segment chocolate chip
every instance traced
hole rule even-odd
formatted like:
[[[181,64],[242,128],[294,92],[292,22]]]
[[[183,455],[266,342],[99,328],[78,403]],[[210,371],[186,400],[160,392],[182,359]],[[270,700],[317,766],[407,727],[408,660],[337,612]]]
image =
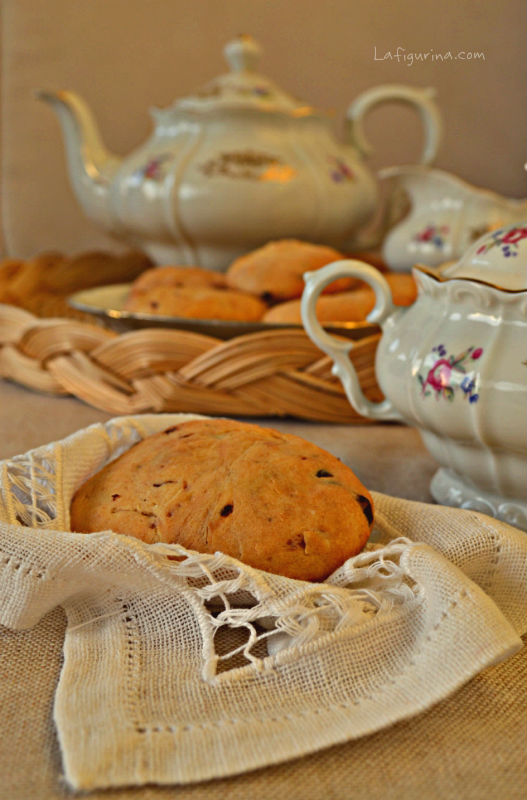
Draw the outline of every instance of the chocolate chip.
[[[369,524],[371,525],[373,521],[373,511],[372,506],[369,500],[365,497],[361,495],[357,495],[357,499],[366,518]]]
[[[160,487],[166,484],[171,484],[177,482],[173,480],[168,480],[158,483],[153,483],[152,486],[156,488]]]
[[[300,548],[304,550],[306,549],[306,543],[303,534],[299,533],[294,536],[286,541],[286,546],[290,549],[295,549]]]
[[[173,426],[168,428],[163,431],[165,434],[169,434],[177,430],[178,430],[178,426]]]
[[[120,498],[120,495],[118,494],[113,494],[112,496],[112,500],[114,501],[119,498]]]
[[[333,477],[333,474],[323,469],[317,470],[316,477]]]
[[[274,295],[269,291],[265,291],[260,294],[260,296],[261,300],[266,303],[273,303],[275,299]]]
[[[226,517],[230,515],[233,511],[233,504],[227,504],[221,509],[220,514],[222,517]]]

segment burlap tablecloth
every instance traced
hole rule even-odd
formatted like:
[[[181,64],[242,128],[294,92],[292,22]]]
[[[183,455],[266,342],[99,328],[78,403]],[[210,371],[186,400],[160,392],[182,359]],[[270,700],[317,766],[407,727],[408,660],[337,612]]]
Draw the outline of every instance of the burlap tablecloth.
[[[500,665],[485,670],[455,694],[423,714],[363,739],[316,753],[310,756],[236,777],[189,786],[133,788],[92,793],[88,796],[105,800],[116,798],[149,800],[157,797],[254,799],[274,797],[301,798],[429,798],[479,800],[498,796],[507,800],[525,796],[525,649]],[[23,632],[0,630],[0,699],[2,732],[0,750],[0,798],[12,800],[39,798],[47,800],[72,796],[61,780],[60,755],[52,720],[52,702],[61,664],[65,620],[60,609],[47,615],[35,629]],[[301,435],[329,449],[355,469],[371,489],[412,499],[429,501],[428,482],[436,467],[414,432],[399,426],[360,427],[348,428],[267,419],[264,424]],[[104,421],[110,416],[89,408],[74,400],[45,397],[5,383],[0,384],[0,457],[10,456],[63,436],[94,421]]]

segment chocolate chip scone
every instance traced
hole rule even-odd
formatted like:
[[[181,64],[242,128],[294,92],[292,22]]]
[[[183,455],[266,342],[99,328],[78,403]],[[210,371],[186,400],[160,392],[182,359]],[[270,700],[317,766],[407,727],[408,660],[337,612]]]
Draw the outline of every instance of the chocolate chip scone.
[[[336,322],[359,322],[364,321],[375,306],[375,294],[372,288],[363,283],[358,289],[321,296],[316,301],[316,316],[321,323]],[[410,306],[417,297],[417,287],[413,276],[409,274],[387,273],[383,275],[391,290],[394,306]],[[302,324],[301,305],[301,300],[292,300],[275,305],[266,311],[262,318],[262,322],[277,323]]]
[[[314,271],[332,262],[342,259],[343,255],[333,248],[292,239],[285,239],[271,242],[236,259],[229,267],[226,273],[227,284],[234,289],[259,296],[266,302],[273,303],[300,297],[304,288],[303,273]],[[354,278],[345,278],[335,281],[324,289],[325,293],[346,290],[358,284]]]
[[[167,265],[149,268],[132,283],[130,294],[134,295],[154,287],[165,286],[185,287],[192,286],[198,286],[216,288],[223,288],[226,284],[224,274],[196,266],[188,266]]]
[[[366,287],[347,292],[329,295],[321,295],[316,302],[316,318],[322,323],[339,322],[343,323],[350,322],[364,322],[367,316],[372,310],[375,304],[375,294],[370,288]],[[275,305],[263,314],[262,321],[270,323],[302,324],[301,300],[292,300]]]
[[[183,423],[146,438],[92,477],[77,490],[71,505],[71,529],[79,533],[108,530],[137,537],[145,542],[178,543],[189,549],[206,553],[223,552],[251,566],[292,578],[313,581],[321,581],[365,546],[373,523],[373,502],[370,494],[351,470],[333,455],[298,437],[253,425],[224,419],[203,419]]]
[[[213,288],[206,286],[154,286],[128,296],[124,308],[128,311],[172,317],[195,319],[254,322],[260,320],[266,309],[265,304],[257,297],[227,289]]]

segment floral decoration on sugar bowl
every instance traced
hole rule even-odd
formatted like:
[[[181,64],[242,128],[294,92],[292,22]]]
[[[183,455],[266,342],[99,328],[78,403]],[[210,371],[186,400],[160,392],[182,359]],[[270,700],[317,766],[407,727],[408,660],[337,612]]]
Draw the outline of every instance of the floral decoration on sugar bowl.
[[[414,242],[421,245],[431,245],[436,248],[443,249],[445,245],[445,237],[450,231],[450,227],[447,225],[442,225],[428,224],[425,228],[417,233],[413,238]]]
[[[500,229],[491,234],[491,238],[486,240],[477,250],[477,255],[481,255],[498,246],[501,248],[502,254],[506,257],[516,257],[518,254],[519,242],[527,237],[527,225],[512,228]]]
[[[458,355],[448,355],[444,345],[440,344],[432,348],[431,356],[435,361],[424,377],[420,372],[417,377],[421,386],[421,394],[425,397],[434,394],[437,399],[443,398],[453,402],[456,395],[461,395],[471,403],[475,403],[479,398],[476,388],[477,381],[474,371],[470,371],[470,367],[481,358],[484,348],[472,346]]]

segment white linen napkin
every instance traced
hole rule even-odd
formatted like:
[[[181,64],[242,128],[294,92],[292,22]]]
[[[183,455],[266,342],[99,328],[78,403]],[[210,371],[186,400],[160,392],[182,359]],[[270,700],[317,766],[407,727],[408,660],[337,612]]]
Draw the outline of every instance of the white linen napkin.
[[[253,569],[223,554],[203,555],[175,545],[151,545],[111,532],[77,534],[69,532],[69,505],[74,491],[89,476],[141,438],[196,415],[167,414],[124,417],[87,428],[63,440],[0,463],[0,623],[15,629],[31,628],[54,606],[63,605],[68,619],[62,674],[56,691],[54,713],[67,783],[76,790],[149,783],[183,783],[230,775],[282,761],[364,735],[421,712],[448,695],[480,671],[519,650],[525,629],[527,537],[523,532],[481,514],[374,495],[376,515],[372,540],[363,553],[349,560],[323,584],[303,583]]]

